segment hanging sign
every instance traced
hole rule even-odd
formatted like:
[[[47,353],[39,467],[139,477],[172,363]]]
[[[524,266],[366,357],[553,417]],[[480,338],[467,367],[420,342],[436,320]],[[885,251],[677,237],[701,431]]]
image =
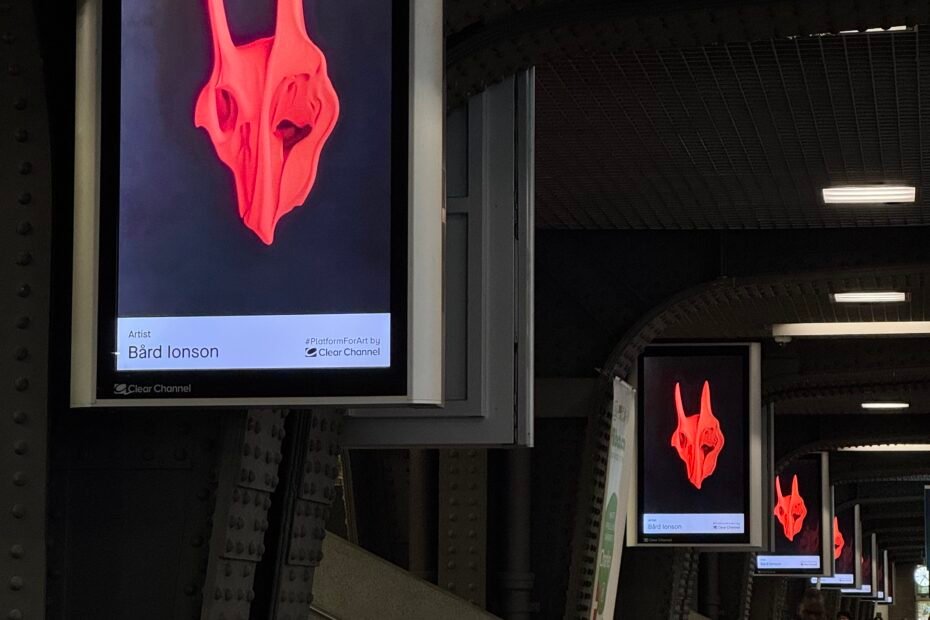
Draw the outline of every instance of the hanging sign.
[[[759,344],[653,346],[642,354],[638,369],[637,458],[637,493],[633,499],[635,519],[627,536],[636,545],[692,546],[755,549],[762,547],[762,481],[763,463],[760,378],[761,358]]]
[[[442,404],[442,120],[442,10],[431,0],[158,0],[95,0],[83,12],[78,45],[99,53],[99,65],[79,63],[78,83],[99,84],[99,100],[79,101],[80,106],[99,106],[100,114],[78,124],[77,148],[72,401],[74,405],[390,403]]]

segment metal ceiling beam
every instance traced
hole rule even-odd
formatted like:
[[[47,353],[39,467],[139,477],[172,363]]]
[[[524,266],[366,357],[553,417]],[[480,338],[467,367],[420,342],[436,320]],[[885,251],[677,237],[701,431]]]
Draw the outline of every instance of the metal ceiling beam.
[[[841,512],[850,508],[857,504],[864,507],[878,506],[883,510],[888,509],[890,505],[911,504],[915,504],[924,501],[923,496],[903,496],[901,497],[882,497],[878,498],[868,497],[863,497],[848,501],[841,504],[836,508],[836,512]]]

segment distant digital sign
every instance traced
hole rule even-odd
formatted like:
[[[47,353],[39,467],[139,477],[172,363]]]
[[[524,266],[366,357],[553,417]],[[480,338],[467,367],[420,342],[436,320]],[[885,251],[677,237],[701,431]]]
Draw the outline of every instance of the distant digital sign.
[[[861,573],[858,562],[859,550],[861,543],[861,530],[859,514],[859,506],[856,505],[836,514],[834,518],[834,577],[824,577],[819,579],[821,586],[826,587],[833,587],[854,588],[861,584]],[[816,577],[811,582],[817,582]]]
[[[674,345],[649,347],[640,358],[637,427],[637,480],[635,538],[638,544],[760,547],[762,543],[761,490],[758,482],[762,474],[760,368],[759,345]]]
[[[827,454],[815,454],[795,459],[774,477],[772,496],[772,553],[757,555],[757,572],[765,574],[798,575],[832,575],[834,548],[838,541],[833,532]]]
[[[886,594],[885,599],[888,604],[893,604],[894,600],[896,571],[896,567],[895,563],[890,561],[887,562],[886,575]]]
[[[926,562],[930,562],[930,485],[926,485],[924,488],[924,541],[924,557]]]
[[[888,586],[887,581],[888,554],[886,550],[881,550],[877,553],[875,564],[876,576],[875,583],[876,581],[875,599],[878,601],[884,601],[887,595]]]
[[[840,590],[842,595],[872,597],[877,589],[877,576],[876,559],[878,555],[877,546],[877,536],[873,533],[862,536],[863,545],[859,557],[861,580],[861,587],[857,588],[846,588]]]
[[[213,399],[300,403],[302,399],[380,397],[379,402],[441,402],[440,381],[415,396],[410,363],[414,331],[424,330],[441,357],[441,295],[442,195],[441,166],[428,182],[431,166],[413,166],[417,156],[441,160],[441,115],[432,140],[414,137],[430,114],[414,114],[411,107],[432,101],[442,115],[441,93],[421,94],[434,76],[421,75],[412,55],[419,48],[441,54],[441,32],[423,32],[430,19],[411,19],[432,12],[422,0],[343,0],[323,3],[306,0],[119,0],[99,4],[102,20],[101,68],[100,81],[99,205],[79,203],[77,221],[97,220],[93,233],[76,226],[75,249],[77,308],[75,322],[75,405]],[[410,263],[415,256],[436,273],[428,288]],[[426,40],[437,33],[438,49]]]

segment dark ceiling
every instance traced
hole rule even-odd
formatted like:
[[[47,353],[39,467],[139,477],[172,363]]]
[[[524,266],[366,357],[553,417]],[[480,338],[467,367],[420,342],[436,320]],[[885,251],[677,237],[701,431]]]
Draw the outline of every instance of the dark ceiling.
[[[537,210],[539,226],[562,228],[732,229],[917,225],[930,223],[930,212],[923,206],[926,194],[924,151],[930,148],[930,127],[920,119],[930,114],[930,40],[921,45],[919,31],[810,37],[676,49],[645,49],[555,59],[537,67]],[[914,206],[824,206],[820,189],[831,185],[866,184],[897,181],[917,186],[920,199]]]

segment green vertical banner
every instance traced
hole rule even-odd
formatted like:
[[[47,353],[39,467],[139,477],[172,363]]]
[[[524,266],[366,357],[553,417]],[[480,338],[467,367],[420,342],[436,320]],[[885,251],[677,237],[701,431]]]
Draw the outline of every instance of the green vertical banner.
[[[621,557],[623,546],[623,534],[626,523],[632,451],[626,449],[630,440],[631,419],[635,410],[635,390],[625,382],[614,378],[609,457],[604,493],[606,500],[602,508],[594,592],[590,618],[594,620],[614,618]]]

